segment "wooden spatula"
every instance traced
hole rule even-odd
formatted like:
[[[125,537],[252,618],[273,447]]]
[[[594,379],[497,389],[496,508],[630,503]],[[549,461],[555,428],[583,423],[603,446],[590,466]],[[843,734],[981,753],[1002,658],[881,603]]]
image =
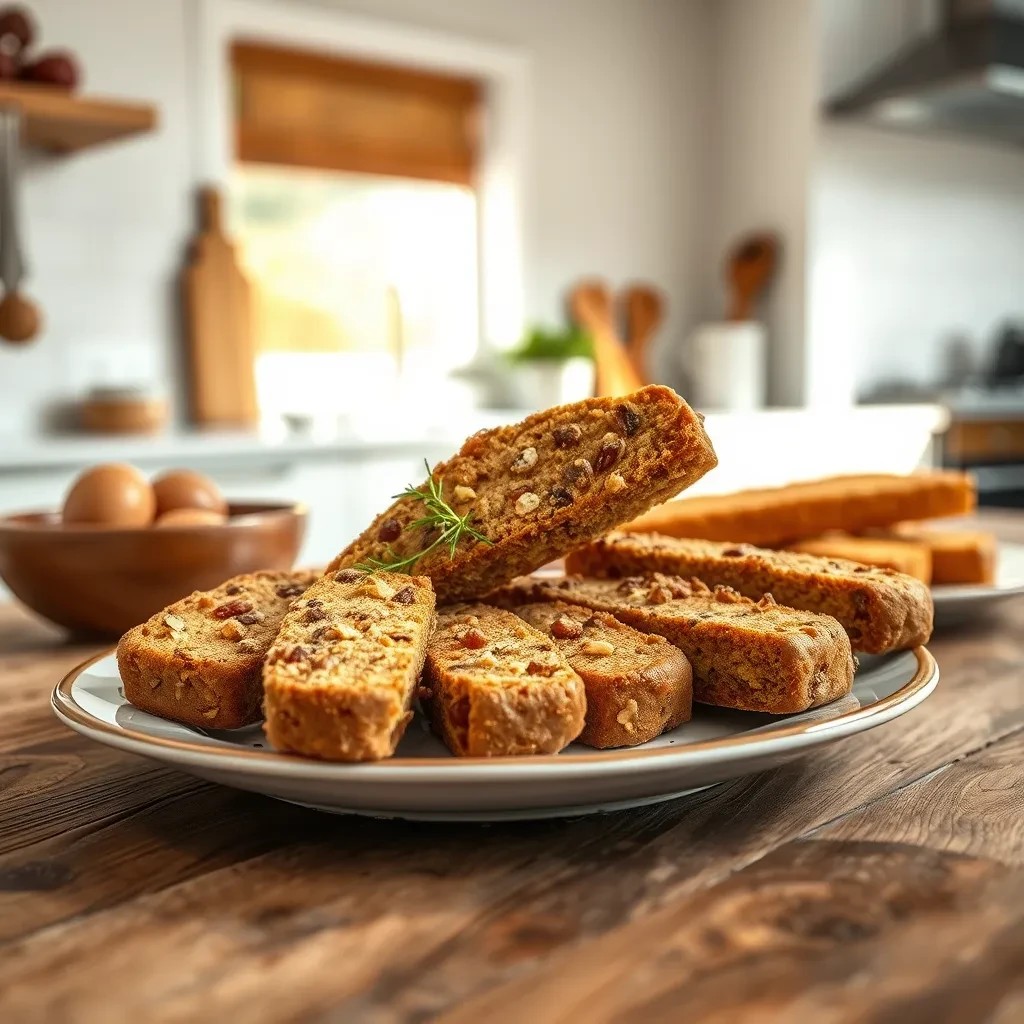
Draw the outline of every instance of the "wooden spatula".
[[[598,280],[586,280],[578,283],[571,291],[569,297],[569,312],[573,321],[591,334],[593,339],[596,365],[596,395],[601,396],[613,396],[626,394],[643,386],[642,378],[638,375],[615,330],[611,294],[606,284]]]
[[[637,375],[646,382],[650,380],[647,364],[649,345],[665,316],[665,302],[661,293],[651,285],[637,283],[626,287],[619,297],[624,319],[627,351]]]
[[[729,291],[729,301],[727,319],[731,321],[751,320],[756,302],[766,288],[776,268],[779,251],[779,242],[776,235],[766,232],[752,234],[741,239],[737,246],[730,252],[726,262],[726,280]]]

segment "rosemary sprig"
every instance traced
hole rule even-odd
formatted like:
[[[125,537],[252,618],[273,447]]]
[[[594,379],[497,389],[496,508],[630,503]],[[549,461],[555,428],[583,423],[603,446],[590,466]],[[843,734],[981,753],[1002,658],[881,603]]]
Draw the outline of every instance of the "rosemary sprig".
[[[443,479],[434,477],[428,463],[424,460],[428,478],[425,491],[410,485],[399,494],[393,495],[393,499],[408,498],[421,501],[428,513],[409,524],[412,529],[439,529],[440,533],[426,548],[405,558],[400,557],[389,545],[387,560],[370,558],[357,564],[354,568],[370,573],[380,571],[405,572],[413,567],[420,559],[439,546],[446,545],[449,550],[449,557],[454,558],[459,541],[466,536],[489,545],[494,543],[472,526],[473,511],[461,516],[443,499]]]

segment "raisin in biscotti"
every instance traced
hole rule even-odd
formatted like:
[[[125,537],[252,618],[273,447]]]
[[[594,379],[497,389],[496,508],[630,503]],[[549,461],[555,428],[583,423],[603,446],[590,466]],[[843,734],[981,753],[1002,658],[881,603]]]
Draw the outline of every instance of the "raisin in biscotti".
[[[236,577],[208,592],[194,592],[124,634],[117,647],[117,659],[126,699],[146,712],[194,726],[217,729],[241,728],[260,719],[262,662],[290,605],[313,583],[316,574],[306,571],[284,572],[265,571]]]
[[[544,600],[560,600],[607,612],[640,631],[658,633],[680,648],[693,666],[694,700],[719,706],[777,714],[798,712],[836,700],[850,691],[855,667],[849,640],[839,623],[831,617],[778,606],[768,594],[756,603],[725,587],[710,588],[701,582],[656,573],[619,580],[527,578],[502,588],[487,599],[506,605]]]
[[[528,623],[548,635],[584,684],[587,708],[585,725],[578,740],[597,749],[642,744],[689,720],[692,712],[692,670],[684,654],[661,636],[632,629],[609,614],[561,602],[520,605],[513,610]]]
[[[656,572],[698,579],[711,586],[725,585],[754,600],[769,592],[781,605],[832,616],[842,624],[856,650],[874,654],[913,647],[927,642],[932,630],[933,600],[926,584],[910,576],[853,562],[810,555],[761,549],[748,545],[672,538],[645,534],[614,533],[569,555],[566,571],[594,577],[621,577]]]
[[[434,468],[431,478],[442,487],[444,498],[459,515],[472,514],[472,524],[491,544],[464,536],[453,553],[442,543],[416,561],[413,570],[431,578],[441,603],[471,598],[538,567],[679,492],[716,465],[717,460],[698,416],[671,389],[652,385],[622,398],[597,398],[536,413],[518,425],[483,431],[469,438],[456,456]],[[424,503],[415,497],[401,497],[333,561],[331,570],[374,561],[389,563],[416,555],[439,536],[414,524],[424,515]]]
[[[911,474],[907,476],[884,475],[842,476],[770,489],[743,491],[728,495],[686,498],[657,507],[628,525],[628,530],[724,541],[740,541],[767,546],[783,546],[789,542],[835,530],[854,533],[908,519],[925,519],[966,514],[973,510],[977,494],[972,479],[963,473],[946,471]]]
[[[434,621],[435,598],[429,579],[388,573],[369,575],[353,570],[345,570],[320,578],[287,613],[266,659],[263,672],[265,731],[274,748],[318,758],[347,762],[376,760],[391,756],[412,716],[411,706]]]
[[[558,651],[550,638],[508,611],[480,604],[455,605],[439,612],[437,630],[429,642],[423,682],[425,688],[422,703],[435,730],[455,755],[480,757],[556,753],[579,735],[585,721],[586,703],[584,684]]]

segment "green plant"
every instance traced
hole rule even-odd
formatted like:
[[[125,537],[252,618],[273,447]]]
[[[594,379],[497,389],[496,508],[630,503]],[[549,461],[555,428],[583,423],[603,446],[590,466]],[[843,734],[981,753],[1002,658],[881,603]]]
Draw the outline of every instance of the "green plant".
[[[540,327],[533,327],[517,347],[509,352],[509,358],[516,362],[538,360],[563,361],[573,358],[593,358],[593,344],[589,333],[580,328],[551,329]]]
[[[392,498],[411,498],[422,502],[428,514],[410,523],[410,529],[439,530],[438,536],[424,549],[404,558],[397,554],[389,547],[387,560],[371,558],[356,565],[356,569],[370,573],[378,571],[405,572],[413,567],[419,559],[440,545],[448,546],[450,558],[454,558],[458,543],[465,536],[489,545],[494,543],[471,526],[473,515],[472,511],[460,516],[443,498],[443,479],[434,477],[425,459],[428,477],[425,491],[410,485],[402,492]]]

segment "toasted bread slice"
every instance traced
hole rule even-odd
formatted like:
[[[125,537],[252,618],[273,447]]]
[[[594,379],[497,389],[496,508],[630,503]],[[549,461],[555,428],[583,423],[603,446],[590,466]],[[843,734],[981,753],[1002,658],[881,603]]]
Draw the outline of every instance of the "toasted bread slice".
[[[899,475],[842,476],[769,489],[743,491],[728,495],[686,498],[655,508],[626,527],[632,532],[650,532],[679,537],[751,543],[771,547],[834,530],[857,533],[872,527],[887,526],[905,519],[927,519],[971,513],[977,500],[974,481],[965,474],[945,471]]]
[[[996,536],[987,532],[940,527],[927,524],[903,523],[896,526],[885,536],[894,540],[924,545],[929,550],[932,567],[931,583],[936,584],[968,584],[989,585],[995,582],[998,546]]]
[[[422,703],[435,729],[454,755],[481,757],[556,753],[578,736],[583,728],[586,705],[584,685],[549,638],[510,612],[478,603],[449,607],[439,612],[437,629],[428,646]]]
[[[795,713],[836,700],[850,691],[855,667],[849,640],[839,623],[832,617],[778,606],[768,594],[756,603],[725,587],[710,588],[700,582],[656,573],[619,580],[599,580],[576,577],[548,580],[537,577],[522,579],[489,596],[489,600],[509,606],[519,603],[560,600],[609,613],[640,631],[659,633],[682,650],[692,665],[695,701],[726,707],[775,714]]]
[[[761,549],[748,545],[664,537],[650,534],[614,533],[571,554],[567,560],[567,571],[591,576],[622,577],[658,571],[673,575],[698,578],[710,586],[725,585],[754,600],[769,592],[782,605],[832,616],[844,626],[855,649],[869,653],[880,653],[917,646],[928,641],[932,630],[933,604],[928,587],[910,576],[839,559]]]
[[[608,614],[561,602],[527,604],[514,609],[517,615],[549,637],[584,683],[587,709],[585,726],[578,740],[597,749],[642,744],[689,720],[692,713],[692,670],[683,652],[659,635],[639,632]]]
[[[269,651],[263,673],[266,736],[277,749],[325,759],[346,762],[375,760],[391,756],[412,716],[411,706],[434,620],[435,597],[428,578],[385,573],[369,575],[351,569],[327,575],[316,582],[291,609]]]
[[[234,729],[259,720],[262,700],[261,668],[265,656],[287,610],[315,579],[315,574],[307,571],[266,571],[238,576],[210,591],[194,593],[162,610],[125,634],[117,646],[117,659],[126,699],[146,712],[193,726],[211,729]]]
[[[471,598],[565,554],[569,550],[679,492],[716,465],[717,461],[700,419],[672,389],[652,385],[622,398],[597,398],[536,413],[519,424],[481,432],[468,439],[456,456],[434,468],[431,478],[458,516],[472,515],[472,526],[488,543],[465,534],[453,551],[443,542],[416,559],[413,570],[431,578],[441,603]],[[408,495],[401,497],[333,561],[331,570],[375,561],[390,564],[416,556],[440,536],[416,522],[425,515],[424,501]]]
[[[930,548],[925,544],[903,539],[854,536],[841,533],[830,533],[817,537],[804,539],[787,545],[788,550],[814,555],[826,559],[837,559],[885,569],[911,576],[926,584],[931,583],[932,571],[932,558]]]

